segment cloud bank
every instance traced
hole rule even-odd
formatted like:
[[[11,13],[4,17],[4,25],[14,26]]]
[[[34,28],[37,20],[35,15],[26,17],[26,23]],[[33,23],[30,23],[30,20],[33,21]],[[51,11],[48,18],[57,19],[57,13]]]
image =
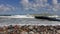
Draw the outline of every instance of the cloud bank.
[[[14,9],[16,8],[8,4],[4,5],[5,4],[0,4],[0,12],[12,11],[16,10]]]
[[[60,9],[60,2],[59,4],[57,0],[52,0],[51,4],[52,2],[52,4],[51,6],[48,2],[48,0],[30,0],[32,1],[27,0],[23,0],[19,3],[21,3],[23,7],[21,8],[25,11],[27,11],[31,10],[36,11],[40,11],[42,8],[42,12],[44,10],[49,11],[53,10],[51,11],[59,11]]]

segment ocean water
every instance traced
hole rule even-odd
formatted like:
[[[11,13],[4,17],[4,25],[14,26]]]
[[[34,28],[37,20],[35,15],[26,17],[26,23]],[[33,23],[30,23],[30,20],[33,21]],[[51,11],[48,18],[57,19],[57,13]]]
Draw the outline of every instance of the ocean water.
[[[11,25],[15,24],[19,24],[23,25],[24,24],[29,25],[27,24],[32,25],[60,25],[60,22],[56,21],[51,21],[39,19],[29,18],[0,18],[0,26],[7,25],[9,25],[13,24]]]

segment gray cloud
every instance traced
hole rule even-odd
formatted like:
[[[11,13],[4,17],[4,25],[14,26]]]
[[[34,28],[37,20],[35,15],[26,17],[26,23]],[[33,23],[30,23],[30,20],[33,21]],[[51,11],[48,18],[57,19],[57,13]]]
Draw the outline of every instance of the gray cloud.
[[[35,11],[39,11],[41,8],[48,8],[47,11],[54,10],[52,11],[56,11],[60,10],[60,4],[56,1],[58,0],[52,0],[52,4],[54,5],[49,5],[51,4],[47,3],[47,0],[34,0],[36,2],[31,2],[28,0],[22,0],[20,3],[22,4],[23,8],[25,11],[31,9]],[[42,9],[44,10],[46,9]],[[33,0],[32,0],[32,1],[33,1]]]

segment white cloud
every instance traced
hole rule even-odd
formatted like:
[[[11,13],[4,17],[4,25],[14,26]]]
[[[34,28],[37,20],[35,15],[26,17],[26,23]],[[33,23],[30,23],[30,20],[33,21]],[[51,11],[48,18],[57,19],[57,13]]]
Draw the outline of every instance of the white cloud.
[[[54,4],[57,4],[59,2],[56,0],[52,0],[53,5]]]
[[[52,4],[54,5],[49,5],[51,4],[47,3],[49,1],[45,0],[31,0],[35,2],[31,2],[28,0],[22,0],[21,3],[23,7],[23,8],[25,11],[31,9],[35,11],[38,11],[42,8],[48,8],[47,11],[49,10],[50,11],[51,10],[56,11],[60,10],[60,3],[59,5],[57,0],[52,0]],[[44,10],[46,9],[42,9]]]
[[[6,5],[2,4],[0,4],[0,10],[1,12],[6,11],[14,11],[15,9],[16,8],[12,6],[7,4]]]
[[[23,9],[34,9],[32,8],[36,9],[40,7],[44,7],[43,2],[42,0],[33,0],[36,1],[32,3],[30,2],[28,1],[30,0],[22,0],[21,3],[23,5]],[[46,3],[46,0],[45,1]]]

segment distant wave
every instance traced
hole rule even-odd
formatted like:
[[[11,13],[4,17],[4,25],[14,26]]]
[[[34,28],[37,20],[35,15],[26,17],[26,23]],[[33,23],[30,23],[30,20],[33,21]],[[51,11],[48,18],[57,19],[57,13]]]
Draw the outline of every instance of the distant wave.
[[[56,15],[52,15],[54,16],[47,16],[50,17],[54,17],[58,18],[60,16]]]
[[[34,18],[34,16],[30,15],[13,15],[9,16],[0,16],[0,18]]]

